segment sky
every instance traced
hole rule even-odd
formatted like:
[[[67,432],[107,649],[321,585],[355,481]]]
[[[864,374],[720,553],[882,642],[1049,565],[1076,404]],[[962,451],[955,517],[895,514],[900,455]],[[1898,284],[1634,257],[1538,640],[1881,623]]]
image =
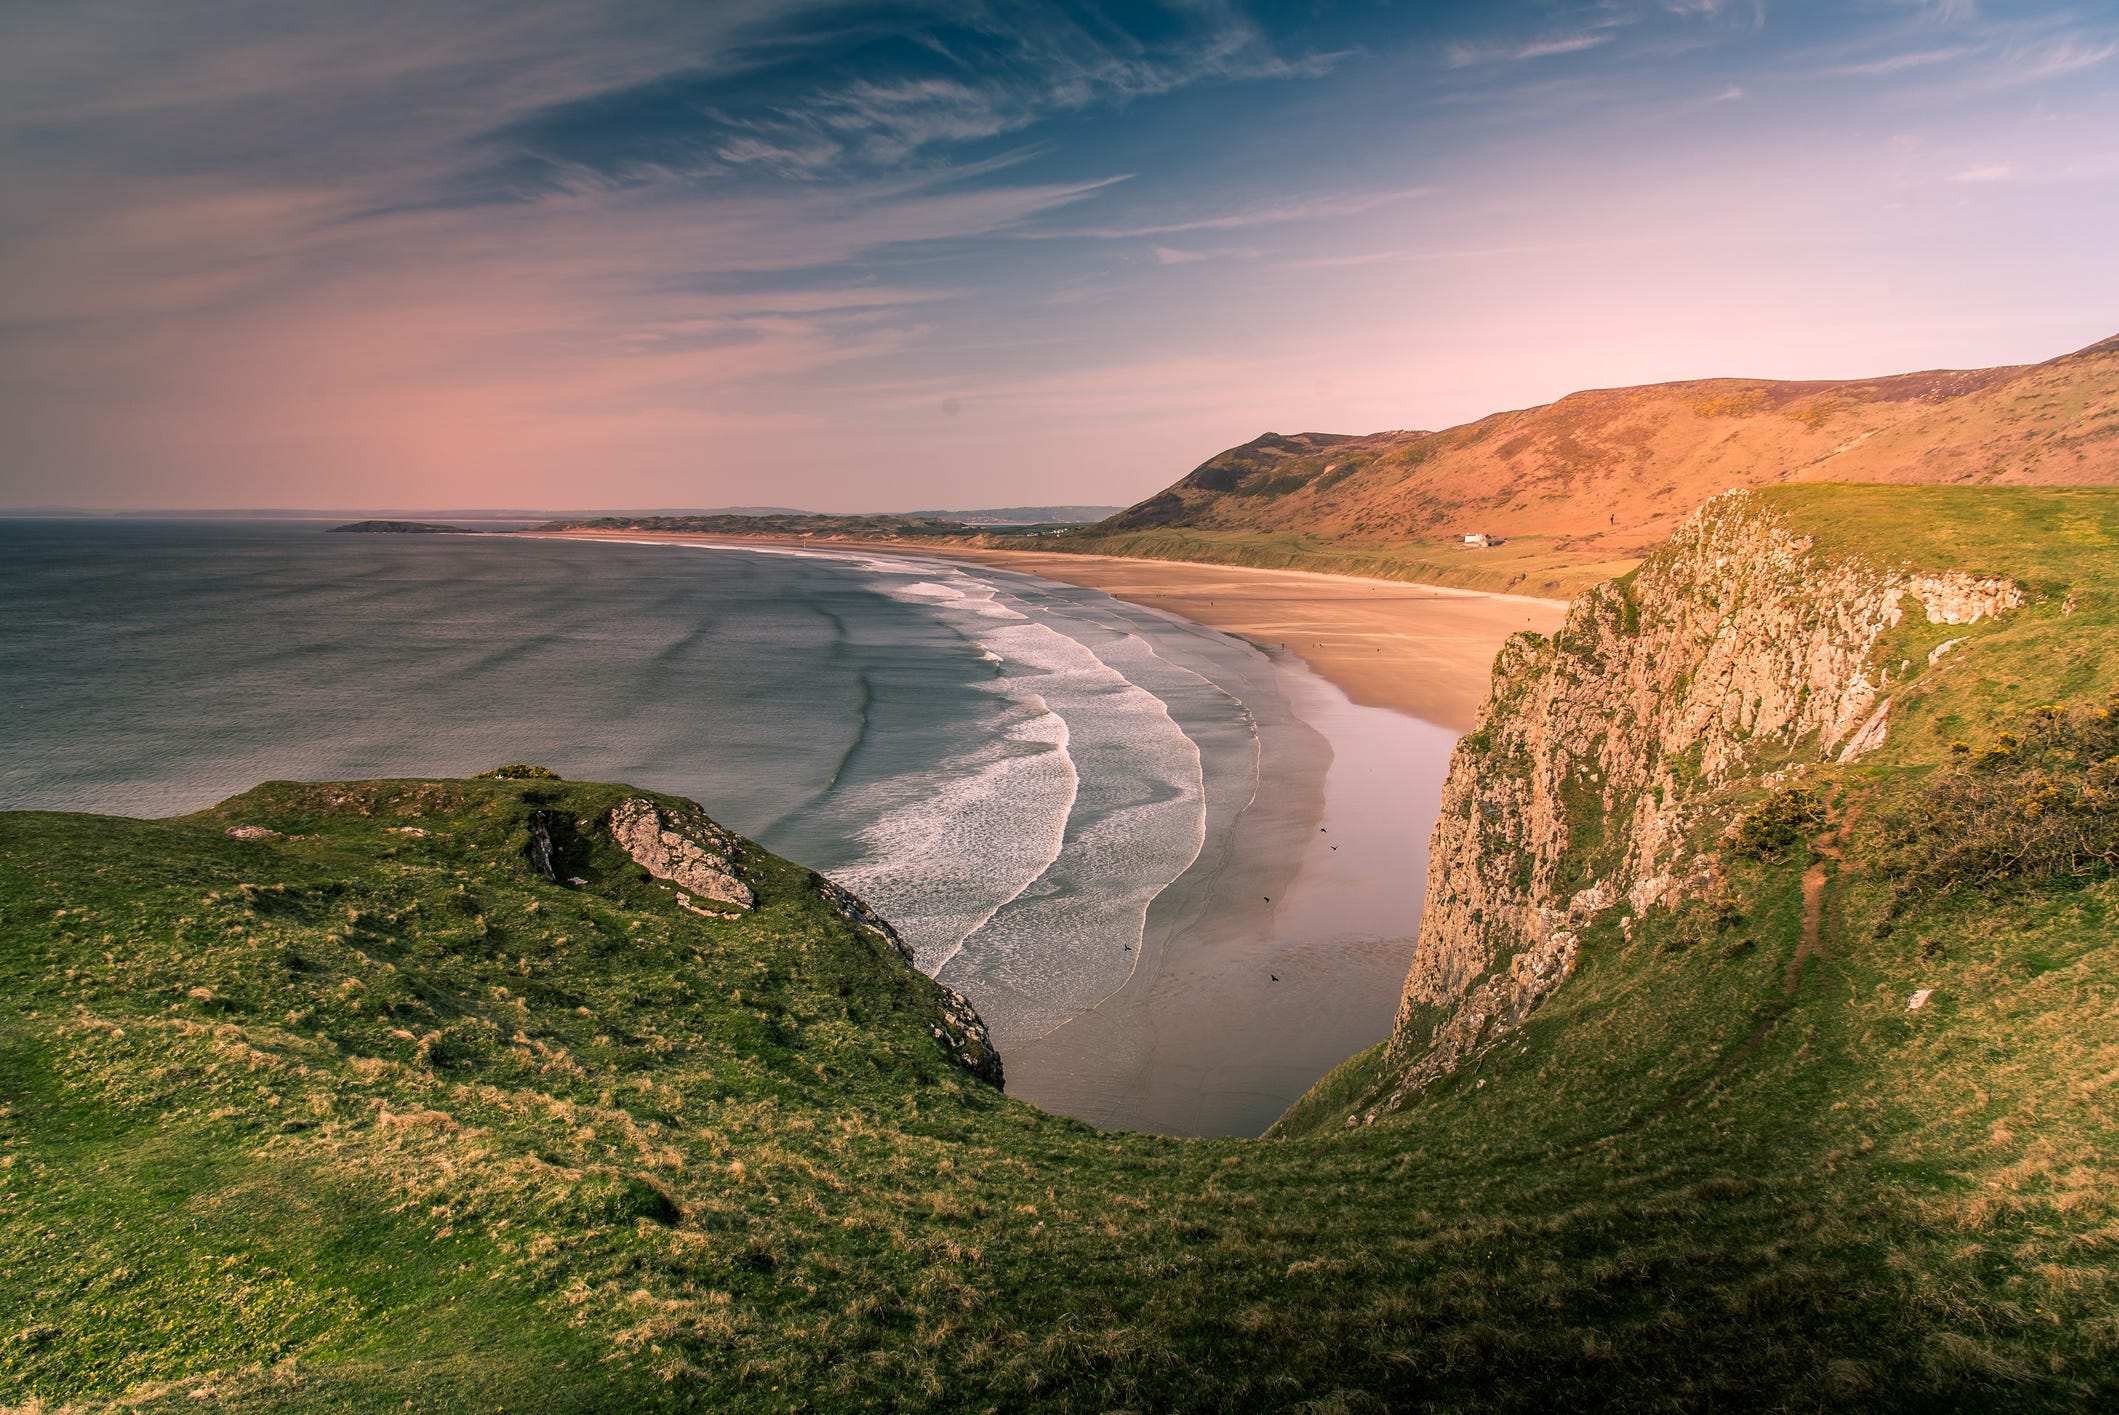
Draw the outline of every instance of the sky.
[[[766,504],[849,511],[1135,501],[1259,432],[1440,428],[1584,388],[1717,375],[1820,378],[2037,361],[2119,333],[2119,5],[1895,0],[1703,0],[1054,3],[600,0],[0,0],[0,507],[655,507]]]

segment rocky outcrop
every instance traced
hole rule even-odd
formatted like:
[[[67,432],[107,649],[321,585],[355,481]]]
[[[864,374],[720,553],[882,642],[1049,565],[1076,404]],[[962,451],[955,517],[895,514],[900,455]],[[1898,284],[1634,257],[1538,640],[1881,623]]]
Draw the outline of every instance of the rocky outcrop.
[[[1422,931],[1385,1061],[1396,1086],[1386,1109],[1506,1035],[1562,984],[1576,964],[1582,925],[1618,909],[1634,915],[1711,887],[1718,859],[1689,847],[1706,793],[1770,755],[1798,760],[1853,762],[1887,741],[1894,676],[1926,667],[1876,661],[1879,642],[1915,602],[1933,623],[1969,624],[2019,606],[2024,596],[2013,582],[1962,575],[1916,575],[1849,557],[1823,557],[1760,498],[1738,490],[1707,504],[1632,576],[1586,590],[1552,639],[1518,634],[1497,657],[1493,695],[1454,756],[1435,830]]]
[[[1004,1074],[1001,1056],[991,1043],[986,1027],[968,1000],[955,990],[942,987],[943,996],[939,1017],[930,1027],[933,1035],[957,1061],[981,1079],[998,1088],[1004,1087]]]
[[[653,876],[696,896],[749,910],[756,902],[752,891],[737,874],[738,839],[700,813],[666,808],[644,797],[629,797],[611,809],[608,820],[611,836],[633,861]]]
[[[890,923],[851,892],[819,873],[812,873],[812,886],[831,908],[844,919],[882,938],[908,964],[914,962],[914,950],[905,943]]]
[[[1904,591],[1922,603],[1929,623],[1960,625],[1977,623],[1982,617],[1992,617],[2021,606],[2025,600],[2021,589],[2010,580],[1988,577],[1974,577],[1958,571],[1945,575],[1912,577]]]
[[[558,848],[554,834],[554,825],[563,824],[563,819],[557,813],[543,810],[533,810],[527,820],[527,841],[523,852],[534,868],[546,879],[554,882],[558,880]]]
[[[678,904],[707,917],[733,918],[737,916],[704,907],[693,898],[746,909],[755,907],[755,894],[740,877],[741,840],[694,809],[666,806],[637,795],[623,800],[608,813],[610,835],[636,864],[653,876],[679,888]],[[973,1005],[961,994],[937,984],[941,995],[929,1031],[955,1062],[997,1088],[1004,1085],[1003,1063]],[[811,873],[811,888],[838,916],[886,944],[909,968],[914,953],[885,918],[851,892],[820,874]],[[530,850],[533,864],[538,864],[537,815],[533,815]]]

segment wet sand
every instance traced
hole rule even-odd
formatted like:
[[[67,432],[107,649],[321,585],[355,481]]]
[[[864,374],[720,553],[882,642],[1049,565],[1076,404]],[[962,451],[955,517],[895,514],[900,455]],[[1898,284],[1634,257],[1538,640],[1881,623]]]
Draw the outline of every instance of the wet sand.
[[[1289,664],[1283,705],[1255,705],[1264,752],[1258,795],[1218,846],[1160,896],[1150,914],[1142,961],[1126,984],[1092,1008],[1007,1056],[1011,1093],[1104,1128],[1182,1135],[1257,1135],[1328,1070],[1388,1034],[1417,937],[1428,842],[1455,732],[1398,713],[1359,706],[1299,665]]]

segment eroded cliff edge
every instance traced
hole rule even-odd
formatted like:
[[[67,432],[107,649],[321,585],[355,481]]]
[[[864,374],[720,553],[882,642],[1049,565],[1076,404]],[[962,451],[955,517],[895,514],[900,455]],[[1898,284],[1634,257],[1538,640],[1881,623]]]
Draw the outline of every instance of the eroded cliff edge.
[[[1508,1035],[1575,969],[1584,926],[1616,917],[1622,929],[1645,911],[1714,893],[1720,862],[1718,792],[1740,777],[1771,787],[1815,762],[1853,763],[1887,742],[1894,694],[1953,649],[1953,640],[1901,657],[1895,631],[1913,615],[1930,625],[1971,625],[2021,606],[2025,592],[2008,578],[1892,568],[1881,557],[1822,551],[1764,496],[1735,490],[1705,505],[1633,574],[1583,592],[1555,636],[1516,635],[1496,659],[1493,693],[1473,731],[1458,744],[1441,799],[1419,942],[1382,1068],[1388,1088],[1347,1123],[1376,1119]]]

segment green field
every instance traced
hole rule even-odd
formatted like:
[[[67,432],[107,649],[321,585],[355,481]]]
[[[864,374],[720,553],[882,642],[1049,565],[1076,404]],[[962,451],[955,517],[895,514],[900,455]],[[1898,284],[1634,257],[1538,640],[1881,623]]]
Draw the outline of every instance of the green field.
[[[1107,533],[1084,527],[1039,534],[1035,539],[999,534],[984,535],[978,543],[987,547],[1109,555],[1294,570],[1443,585],[1467,589],[1565,599],[1589,584],[1626,572],[1636,561],[1591,559],[1561,540],[1545,536],[1515,538],[1491,548],[1465,546],[1459,541],[1386,541],[1295,532],[1175,528]]]
[[[756,912],[706,919],[633,867],[598,827],[622,788],[530,780],[268,785],[196,817],[156,822],[36,813],[0,815],[0,1403],[152,1410],[1016,1410],[2086,1409],[2119,1401],[2118,925],[2111,692],[2119,686],[2119,493],[1804,487],[1765,493],[1829,552],[2015,575],[2034,597],[1921,676],[1880,754],[1811,775],[1840,844],[1757,830],[1764,853],[1729,858],[1730,899],[1590,927],[1577,973],[1514,1037],[1372,1126],[1343,1123],[1383,1082],[1377,1050],[1349,1060],[1260,1141],[1103,1135],[1005,1098],[933,1036],[940,992],[828,906],[802,867],[748,852]],[[530,811],[563,814],[573,886],[544,879],[524,855]],[[1810,870],[1823,875],[1818,955],[1795,968]],[[1729,820],[1774,807],[1767,786],[1739,779],[1719,799]],[[1911,659],[1946,633],[1911,616],[1882,656]]]

